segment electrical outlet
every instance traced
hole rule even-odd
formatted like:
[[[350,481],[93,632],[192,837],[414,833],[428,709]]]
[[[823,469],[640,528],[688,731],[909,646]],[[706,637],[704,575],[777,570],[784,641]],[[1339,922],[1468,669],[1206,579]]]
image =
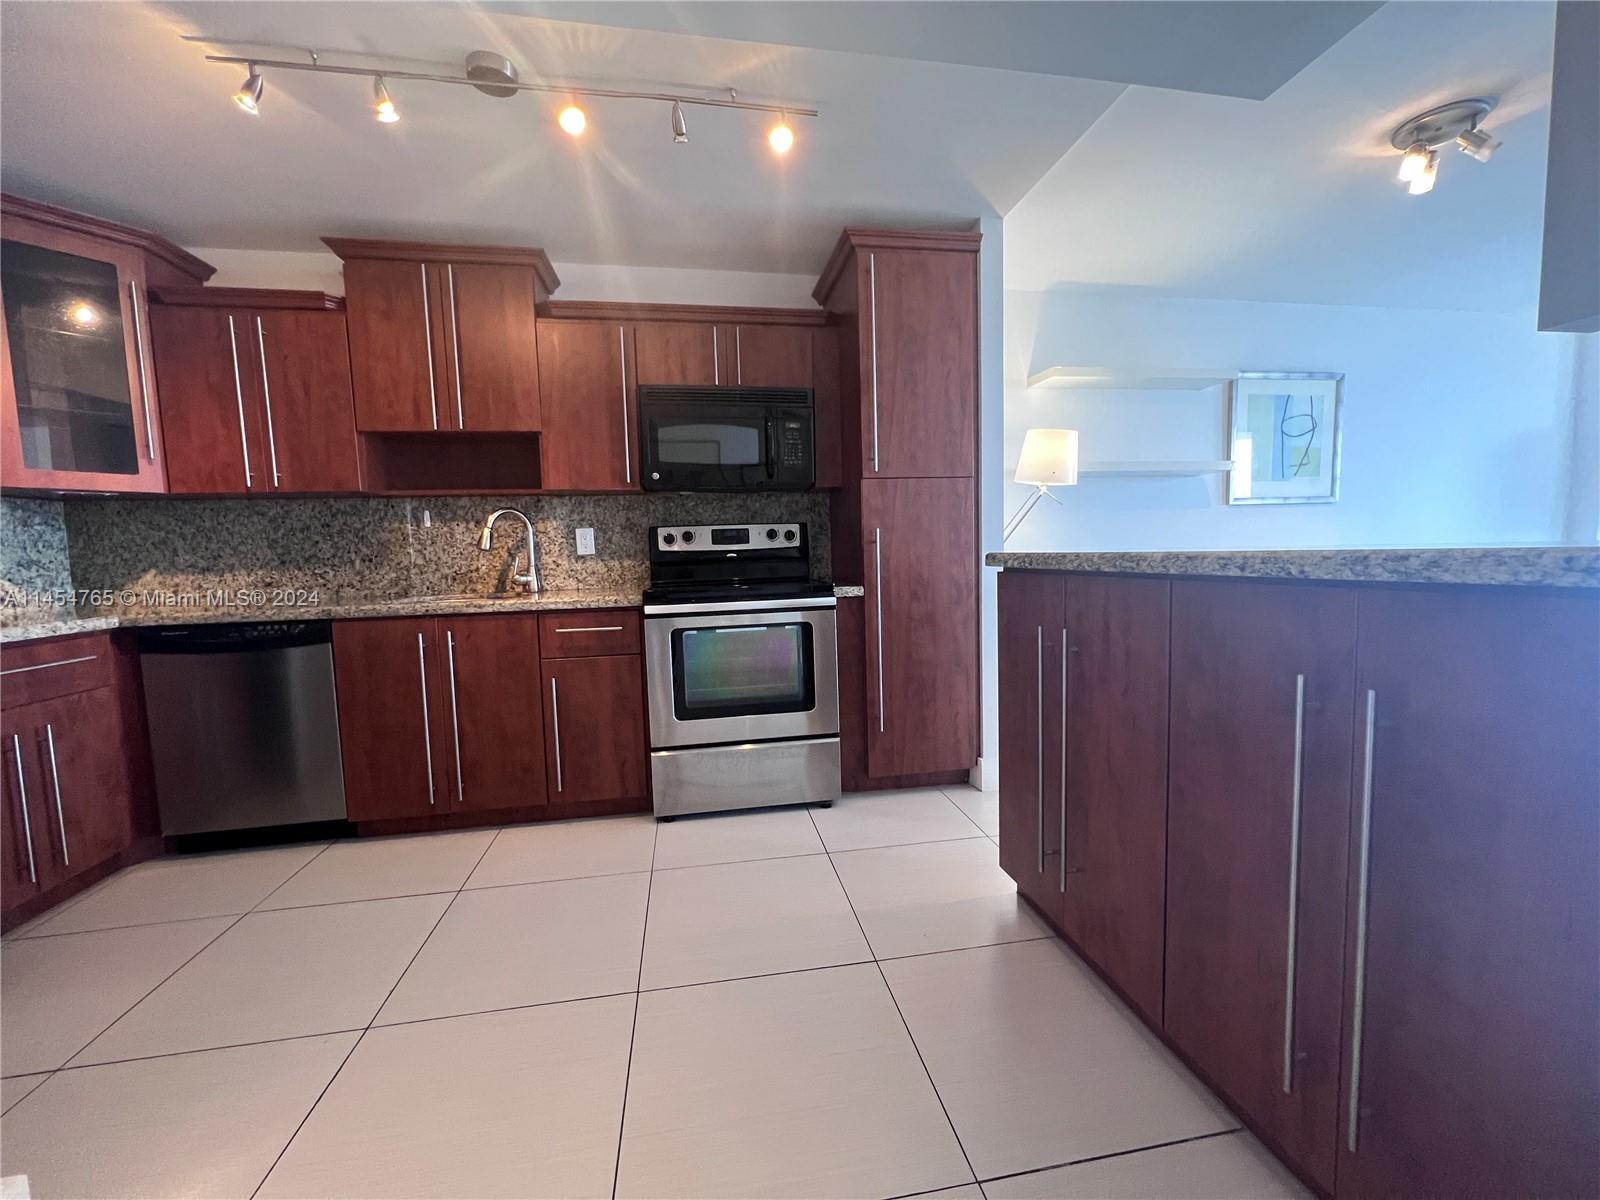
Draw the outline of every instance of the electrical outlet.
[[[595,532],[593,528],[578,528],[576,532],[576,553],[581,556],[591,556],[595,554]]]

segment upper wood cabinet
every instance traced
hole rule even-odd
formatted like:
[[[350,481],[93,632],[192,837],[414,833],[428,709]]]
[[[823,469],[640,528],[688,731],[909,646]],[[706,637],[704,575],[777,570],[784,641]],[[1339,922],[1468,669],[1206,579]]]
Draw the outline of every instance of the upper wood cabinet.
[[[637,422],[633,399],[632,329],[623,321],[541,320],[537,330],[544,427],[540,440],[542,488],[552,491],[639,491]]]
[[[1165,1030],[1325,1192],[1333,1190],[1353,723],[1356,593],[1352,588],[1254,581],[1175,580],[1172,585],[1170,760],[1166,861]]]
[[[771,317],[783,315],[781,310],[752,310],[759,315],[772,314],[765,320],[739,321],[734,309],[702,309],[708,320],[636,320],[632,322],[636,357],[635,374],[638,384],[813,388],[813,335],[817,326],[773,323]]]
[[[732,382],[738,386],[761,387],[813,387],[813,328],[767,324],[736,324],[731,327]]]
[[[169,491],[187,494],[248,493],[318,493],[356,491],[360,486],[345,317],[331,298],[315,293],[199,289],[159,289],[151,314],[152,350],[164,400],[162,414]]]
[[[150,354],[147,284],[200,283],[213,269],[162,238],[121,225],[12,197],[0,197],[0,297],[3,301],[0,347],[0,468],[6,489],[160,492],[166,489],[158,396]]]
[[[344,261],[357,428],[369,432],[461,431],[472,432],[537,432],[541,426],[535,307],[560,283],[542,250],[527,248],[452,246],[331,238],[323,239]]]
[[[1440,1196],[1593,1196],[1600,1193],[1600,1071],[1600,715],[1600,594],[1497,589],[1366,588],[1360,594],[1355,693],[1356,742],[1346,923],[1344,1054],[1336,1190],[1339,1197]]]
[[[836,318],[853,345],[847,361],[856,369],[846,374],[846,410],[860,430],[850,443],[859,447],[859,470],[865,478],[968,477],[975,475],[978,365],[977,253],[982,235],[975,233],[929,233],[846,229],[813,294]]]
[[[715,386],[732,382],[723,369],[724,359],[720,326],[707,322],[671,321],[638,321],[632,325],[636,358],[634,372],[637,383],[696,386]]]

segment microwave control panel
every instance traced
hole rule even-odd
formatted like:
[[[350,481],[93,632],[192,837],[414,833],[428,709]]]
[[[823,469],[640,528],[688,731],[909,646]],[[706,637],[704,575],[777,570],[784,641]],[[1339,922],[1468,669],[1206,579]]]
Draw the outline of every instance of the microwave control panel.
[[[784,466],[804,466],[807,456],[806,422],[798,420],[785,420],[781,423],[780,434],[780,458]]]

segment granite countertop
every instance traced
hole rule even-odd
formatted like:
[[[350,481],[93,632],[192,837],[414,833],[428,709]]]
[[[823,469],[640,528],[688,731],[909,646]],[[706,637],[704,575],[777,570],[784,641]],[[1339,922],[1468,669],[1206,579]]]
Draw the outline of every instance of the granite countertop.
[[[1211,576],[1332,581],[1600,588],[1600,545],[1498,547],[1326,549],[1226,551],[1079,552],[999,552],[986,555],[986,565],[1015,569],[1102,573]]]
[[[39,620],[18,614],[0,628],[0,645],[126,627],[259,621],[323,620],[375,617],[433,616],[640,607],[643,599],[640,589],[598,590],[584,589],[487,596],[434,596],[355,600],[330,603],[252,607],[132,606],[113,609],[79,609],[76,615],[59,615],[62,610],[36,609]],[[839,586],[834,589],[838,597],[863,594],[862,587]]]

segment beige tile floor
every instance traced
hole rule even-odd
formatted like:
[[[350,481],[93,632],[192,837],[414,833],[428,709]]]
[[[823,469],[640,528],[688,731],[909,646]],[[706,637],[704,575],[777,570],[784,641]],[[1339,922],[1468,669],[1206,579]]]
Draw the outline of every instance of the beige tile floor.
[[[5,940],[0,950],[0,1176],[25,1176],[32,1197],[155,1196],[941,1197],[959,1200],[1068,1196],[1211,1197],[1302,1195],[1295,1182],[1023,906],[997,864],[995,797],[969,790],[925,790],[845,798],[831,810],[756,812],[656,823],[633,817],[168,859],[127,870]]]

